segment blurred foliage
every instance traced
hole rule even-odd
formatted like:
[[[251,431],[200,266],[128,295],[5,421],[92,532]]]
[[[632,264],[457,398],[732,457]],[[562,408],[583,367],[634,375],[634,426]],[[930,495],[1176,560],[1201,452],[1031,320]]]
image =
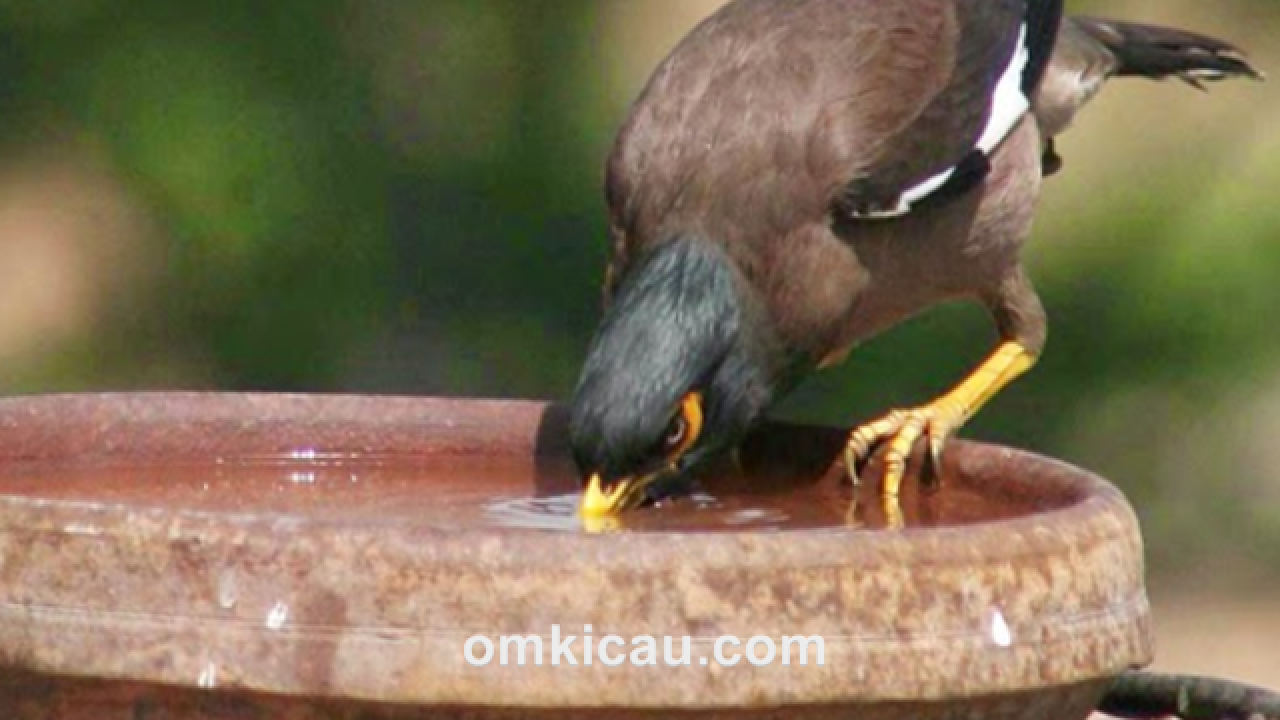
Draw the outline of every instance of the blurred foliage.
[[[36,346],[7,372],[10,392],[163,387],[561,397],[569,390],[596,315],[604,245],[600,168],[614,129],[648,70],[680,32],[693,4],[678,0],[272,0],[0,0],[0,144],[9,158],[52,150],[108,172],[147,219],[129,256],[108,254],[92,271],[110,275],[134,263],[156,266],[126,299],[108,294],[84,331],[67,342]],[[1031,257],[1052,318],[1052,341],[1044,364],[980,416],[968,434],[1056,453],[1115,478],[1133,494],[1156,541],[1152,558],[1162,567],[1240,545],[1280,559],[1280,524],[1250,498],[1280,496],[1280,456],[1244,457],[1277,427],[1249,434],[1280,401],[1280,334],[1273,331],[1280,295],[1280,215],[1269,190],[1280,185],[1280,145],[1270,127],[1278,112],[1273,86],[1225,87],[1207,98],[1176,86],[1126,86],[1147,105],[1100,108],[1066,144],[1067,172],[1051,181]],[[915,404],[943,389],[986,351],[994,336],[981,312],[943,308],[870,344],[843,369],[814,380],[781,410],[785,416],[846,424],[896,405]],[[1272,0],[1219,3],[1077,3],[1073,10],[1101,10],[1225,34],[1249,45],[1264,65],[1277,59],[1280,10]],[[1187,117],[1177,139],[1159,131],[1185,110]]]

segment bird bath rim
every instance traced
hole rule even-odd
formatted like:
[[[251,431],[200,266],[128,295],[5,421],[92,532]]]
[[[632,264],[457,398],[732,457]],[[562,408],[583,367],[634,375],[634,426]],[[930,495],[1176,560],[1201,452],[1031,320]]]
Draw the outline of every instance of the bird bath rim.
[[[91,463],[145,463],[149,453],[183,463],[208,463],[212,459],[263,458],[316,453],[321,461],[397,456],[420,462],[481,455],[504,458],[531,457],[536,466],[543,458],[568,455],[567,440],[560,425],[566,421],[566,408],[542,401],[475,398],[441,398],[376,395],[262,393],[142,392],[13,396],[0,399],[0,463],[64,462],[69,456],[92,457]],[[1124,500],[1123,494],[1106,480],[1059,461],[1014,449],[958,440],[950,444],[948,455],[972,473],[976,465],[1041,463],[1050,481],[1037,487],[1019,487],[1020,493],[1046,495],[1039,507],[1015,517],[958,525],[909,526],[894,533],[861,532],[860,543],[897,542],[903,537],[965,533],[974,527],[997,523],[1009,529],[1027,530],[1047,519],[1071,522],[1088,513],[1090,501]],[[844,429],[773,422],[766,424],[747,441],[748,446],[764,437],[773,441],[762,462],[772,464],[790,441],[800,441],[802,453],[830,455],[818,465],[809,460],[798,473],[836,475],[841,458],[833,451],[844,441]],[[49,423],[48,416],[56,416],[61,442],[50,445],[38,442],[39,438],[15,436],[31,424]],[[239,427],[233,437],[190,439],[211,426],[242,424],[247,413],[256,417],[255,424]],[[539,533],[538,528],[492,525],[474,528],[449,528],[449,533]],[[577,482],[549,469],[558,476],[551,485],[530,488],[540,494],[578,491]],[[411,426],[418,434],[389,438],[370,435],[370,426]],[[785,543],[807,534],[826,536],[838,527],[773,533]],[[297,426],[296,431],[266,438],[257,423]],[[732,543],[735,535],[761,536],[765,534],[749,530],[709,533]],[[428,449],[403,454],[403,443],[425,440],[435,444]],[[278,513],[267,517],[316,523],[304,513]],[[146,452],[140,455],[133,432],[147,429]],[[333,431],[344,418],[358,418],[351,432]],[[644,531],[648,535],[686,535],[688,531]],[[217,516],[242,519],[237,512],[219,511]],[[596,535],[607,543],[609,533]],[[438,530],[427,525],[422,532]]]
[[[381,702],[466,706],[502,699],[509,707],[702,708],[948,701],[1095,684],[1150,660],[1150,632],[1137,521],[1120,492],[1101,479],[1057,462],[1010,450],[957,442],[947,456],[955,471],[998,480],[1007,492],[1057,492],[1066,507],[993,525],[847,534],[825,532],[617,535],[594,536],[489,528],[482,531],[312,523],[297,518],[201,515],[0,500],[0,547],[8,548],[0,568],[11,581],[0,587],[0,658],[23,670],[197,687],[214,664],[220,685],[281,695],[341,697]],[[236,448],[275,453],[305,446],[381,454],[425,442],[442,455],[497,451],[528,459],[565,453],[562,409],[540,403],[383,397],[201,394],[116,394],[0,399],[0,463],[74,457],[203,456]],[[460,642],[471,634],[545,634],[552,625],[593,624],[601,635],[820,635],[829,639],[826,668],[707,669],[491,668],[465,668]],[[825,448],[838,446],[841,431],[775,426],[761,436],[812,439]],[[239,595],[229,607],[218,591],[224,577],[233,576]],[[1010,631],[1011,643],[992,636],[993,621]],[[93,534],[68,533],[73,523],[93,527]]]

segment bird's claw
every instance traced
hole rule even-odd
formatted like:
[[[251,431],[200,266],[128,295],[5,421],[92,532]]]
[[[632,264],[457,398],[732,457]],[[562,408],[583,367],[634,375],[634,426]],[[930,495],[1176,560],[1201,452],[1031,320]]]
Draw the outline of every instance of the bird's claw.
[[[899,497],[908,462],[916,443],[923,438],[928,439],[931,464],[935,470],[941,467],[942,457],[946,444],[963,423],[967,414],[965,408],[957,402],[944,399],[919,409],[894,411],[880,419],[862,426],[852,432],[845,450],[846,471],[855,485],[860,483],[860,475],[876,449],[883,444],[888,443],[885,459],[885,470],[882,493],[886,499],[895,499]]]
[[[884,438],[897,434],[905,425],[906,411],[894,411],[879,420],[860,426],[852,432],[845,448],[845,459],[846,471],[854,486],[861,485],[861,473],[876,448]]]

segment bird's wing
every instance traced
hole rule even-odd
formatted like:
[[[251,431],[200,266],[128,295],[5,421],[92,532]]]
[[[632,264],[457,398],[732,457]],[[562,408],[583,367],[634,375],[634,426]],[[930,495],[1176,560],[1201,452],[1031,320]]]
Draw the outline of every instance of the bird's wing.
[[[881,138],[874,153],[859,153],[837,204],[842,211],[855,218],[898,217],[923,201],[961,194],[981,183],[989,170],[989,157],[1029,111],[1032,98],[1050,60],[1062,16],[1062,0],[957,0],[951,4],[955,15],[948,36],[927,50],[941,59],[944,82],[924,98],[917,115],[906,117],[897,131]],[[846,132],[857,135],[865,107],[832,108],[853,118]],[[848,144],[846,137],[816,137],[819,146],[829,143]],[[912,95],[912,88],[900,88],[904,95]]]

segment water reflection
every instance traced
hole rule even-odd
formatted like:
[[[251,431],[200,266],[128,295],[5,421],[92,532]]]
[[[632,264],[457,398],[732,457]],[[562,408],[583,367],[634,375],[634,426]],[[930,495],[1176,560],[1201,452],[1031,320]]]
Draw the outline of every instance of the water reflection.
[[[908,483],[901,501],[901,515],[886,507],[874,482],[856,489],[840,482],[838,472],[820,480],[731,476],[707,478],[704,493],[584,527],[577,515],[577,482],[567,461],[557,464],[528,459],[330,454],[308,449],[282,455],[158,462],[154,464],[10,464],[0,469],[0,497],[128,509],[270,518],[286,517],[303,521],[381,526],[406,525],[463,531],[494,528],[543,532],[726,533],[839,532],[963,525],[993,521],[1034,510],[1004,498],[999,500],[963,483],[943,482],[940,491],[923,492],[917,483]],[[70,535],[92,535],[97,526],[72,523],[64,529]],[[224,598],[234,605],[234,583],[229,579]]]

